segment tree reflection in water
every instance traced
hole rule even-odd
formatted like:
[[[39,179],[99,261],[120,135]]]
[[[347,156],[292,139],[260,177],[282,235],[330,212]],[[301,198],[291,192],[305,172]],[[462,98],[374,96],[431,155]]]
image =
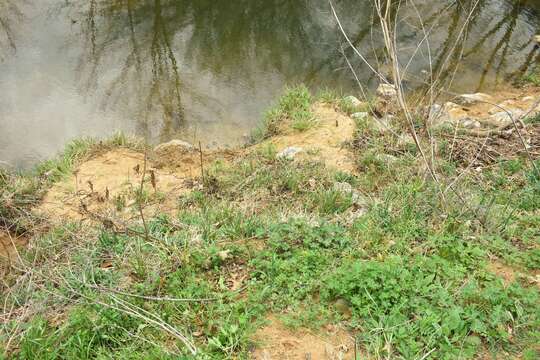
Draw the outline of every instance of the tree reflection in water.
[[[133,110],[144,134],[153,131],[149,123],[160,122],[160,139],[165,140],[184,127],[202,107],[218,119],[223,114],[226,100],[233,95],[247,103],[253,100],[255,88],[268,86],[274,92],[286,82],[304,82],[312,86],[326,86],[352,90],[355,85],[340,48],[345,47],[344,53],[351,59],[364,84],[375,86],[376,78],[345,44],[331,14],[326,0],[303,1],[251,0],[219,1],[207,0],[81,0],[69,2],[70,16],[79,20],[80,34],[85,42],[85,52],[79,68],[84,87],[89,90],[106,87],[107,95],[102,104],[109,107],[122,102]],[[503,80],[508,75],[526,71],[539,58],[532,37],[538,26],[537,8],[524,1],[485,0],[436,2],[424,0],[401,6],[398,27],[398,47],[403,65],[407,67],[412,85],[417,86],[428,80],[423,74],[431,66],[441,85],[458,90],[477,90]],[[371,1],[335,0],[336,8],[353,43],[374,64],[384,70],[384,54],[377,23],[372,17]],[[227,87],[227,81],[242,81],[241,93],[224,95],[228,91],[238,91],[237,87]],[[416,50],[427,28],[429,40]],[[458,70],[460,75],[459,84],[454,79]],[[200,109],[192,109],[198,102]],[[267,98],[261,104],[267,106]]]
[[[16,41],[16,32],[15,30],[24,18],[23,12],[21,11],[20,6],[25,4],[27,0],[2,0],[0,3],[0,62],[2,62],[8,54],[17,50]]]

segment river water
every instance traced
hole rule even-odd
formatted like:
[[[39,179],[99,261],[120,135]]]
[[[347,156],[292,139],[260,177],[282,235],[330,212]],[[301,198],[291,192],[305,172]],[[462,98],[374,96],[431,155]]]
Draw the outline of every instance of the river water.
[[[0,0],[0,166],[27,167],[58,152],[71,139],[83,136],[106,137],[117,131],[139,135],[154,143],[180,138],[210,147],[240,145],[261,119],[262,113],[276,98],[287,84],[304,83],[315,90],[327,87],[347,93],[358,93],[358,86],[347,63],[348,58],[363,85],[373,88],[378,80],[354,53],[340,32],[327,0]],[[416,80],[432,67],[453,80],[451,87],[455,92],[488,89],[528,70],[538,61],[538,50],[532,36],[540,32],[540,1],[491,0],[459,1],[418,1],[401,6],[399,15],[397,44],[403,65],[409,63],[408,72]],[[384,56],[379,28],[374,24],[371,0],[334,0],[336,10],[351,41],[370,62],[384,73]],[[429,40],[416,47],[427,32]]]

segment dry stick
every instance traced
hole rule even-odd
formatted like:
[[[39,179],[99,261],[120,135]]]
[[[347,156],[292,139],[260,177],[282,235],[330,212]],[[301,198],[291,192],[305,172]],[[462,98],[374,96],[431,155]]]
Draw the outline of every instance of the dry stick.
[[[395,39],[393,41],[391,36],[392,34],[388,23],[388,19],[391,1],[387,0],[387,6],[385,14],[383,15],[380,0],[375,2],[382,29],[384,41],[392,63],[392,75],[397,92],[398,103],[403,111],[406,119],[409,123],[410,131],[416,145],[428,169],[433,180],[440,185],[438,178],[431,164],[428,160],[419,140],[410,111],[405,100],[404,93],[399,65],[399,61],[397,57]],[[441,191],[441,195],[444,196]]]
[[[114,289],[102,287],[94,285],[88,285],[89,287],[94,288],[101,291],[104,291],[126,296],[143,299],[148,300],[159,301],[182,302],[209,302],[218,300],[218,298],[179,298],[163,297],[147,296],[122,292]]]
[[[444,192],[445,194],[448,190],[450,188],[465,174],[468,172],[471,167],[475,164],[483,150],[489,139],[489,135],[488,137],[486,137],[481,147],[478,151],[473,161],[471,161],[465,170],[460,174],[445,188]]]
[[[205,182],[204,166],[203,163],[203,155],[201,142],[199,140],[199,146],[200,160],[201,176],[203,184],[204,186]]]
[[[352,72],[365,100],[367,100],[367,96],[363,86],[362,85],[357,74],[349,60],[343,49],[341,49],[342,54],[347,62],[348,66],[351,71]],[[399,138],[399,134],[396,133],[392,128],[388,126],[378,118],[376,116],[372,117],[377,121],[378,124],[384,128],[389,131],[395,136]],[[367,101],[368,106],[371,113],[374,114],[375,112],[373,107],[369,101]]]
[[[138,204],[140,216],[142,220],[145,232],[145,239],[148,243],[149,241],[150,236],[149,234],[149,230],[147,226],[143,211],[142,202],[142,197],[144,189],[144,180],[146,172],[147,166],[147,152],[145,151],[144,157],[143,170],[141,178],[139,193]]]
[[[388,82],[384,76],[376,70],[373,67],[367,60],[358,50],[351,41],[345,31],[337,14],[334,6],[332,0],[329,0],[329,4],[330,4],[333,15],[336,20],[341,32],[344,36],[349,45],[353,50],[362,60],[370,69],[373,72],[378,76],[381,81],[387,84],[388,84]]]

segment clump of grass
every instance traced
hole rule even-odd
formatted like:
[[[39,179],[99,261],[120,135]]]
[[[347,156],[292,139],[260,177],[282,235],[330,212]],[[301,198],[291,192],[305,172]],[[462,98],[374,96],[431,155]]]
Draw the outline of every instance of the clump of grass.
[[[287,88],[284,93],[280,98],[277,105],[266,112],[264,116],[262,124],[256,129],[252,135],[252,142],[256,143],[274,135],[278,134],[285,121],[289,120],[293,129],[300,131],[304,131],[310,128],[316,124],[316,120],[311,108],[311,106],[314,100],[309,90],[305,85],[300,85],[292,88]]]
[[[528,117],[524,119],[524,123],[529,124],[536,124],[540,123],[540,114],[536,114],[536,115],[529,117]],[[540,86],[540,83],[539,84]]]
[[[323,88],[325,89],[322,89],[318,92],[316,97],[318,101],[329,104],[333,104],[338,103],[341,97],[341,95],[335,90],[327,88]]]
[[[519,82],[519,83],[524,84],[531,84],[535,86],[540,86],[540,69],[537,65],[534,69],[526,73],[520,77]]]
[[[339,110],[348,115],[350,115],[357,112],[369,112],[372,100],[369,100],[364,102],[359,106],[353,103],[349,97],[343,97],[336,100]]]
[[[291,126],[294,130],[301,131],[299,132],[305,131],[311,128],[317,124],[317,120],[313,113],[309,110],[300,110],[295,112],[291,114],[292,119]]]

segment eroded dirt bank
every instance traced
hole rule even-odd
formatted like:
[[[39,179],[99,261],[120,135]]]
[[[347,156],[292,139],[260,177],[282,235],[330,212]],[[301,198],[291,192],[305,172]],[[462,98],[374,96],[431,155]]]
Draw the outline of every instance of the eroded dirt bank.
[[[393,131],[402,130],[394,124],[397,114],[391,97],[379,97],[372,103],[345,104],[316,102],[311,107],[315,121],[306,129],[298,132],[286,119],[276,132],[258,144],[235,150],[204,152],[178,139],[147,150],[118,146],[98,151],[76,166],[72,174],[54,183],[46,192],[40,204],[32,210],[50,228],[68,222],[105,228],[115,234],[134,234],[144,237],[140,226],[147,226],[144,220],[165,214],[174,219],[180,210],[179,198],[189,198],[190,194],[203,191],[212,194],[215,184],[214,171],[243,161],[249,164],[250,155],[260,154],[279,164],[298,163],[306,173],[314,163],[333,171],[337,170],[338,181],[327,189],[330,196],[315,198],[317,202],[335,202],[340,192],[351,196],[344,210],[330,222],[349,225],[364,215],[373,204],[380,205],[382,200],[374,198],[396,170],[398,158],[415,146],[412,137],[403,131],[394,137]],[[464,174],[480,172],[501,160],[529,156],[537,159],[540,155],[540,126],[538,121],[524,122],[534,118],[540,110],[540,91],[535,88],[506,90],[493,94],[468,94],[428,109],[433,128],[453,128],[444,134],[452,148],[450,155]],[[276,314],[267,315],[267,323],[253,334],[252,340],[256,345],[249,354],[255,359],[352,359],[356,350],[354,336],[345,326],[327,325],[316,332],[302,325],[293,330],[285,325]],[[229,291],[240,292],[249,285],[250,278],[245,260],[236,258],[230,250],[220,250],[213,261],[224,262],[234,259],[233,264],[225,266],[224,285]],[[503,279],[506,287],[517,278],[534,286],[539,284],[538,272],[517,270],[502,263],[495,255],[491,260],[489,270]],[[229,202],[243,211],[249,207],[254,215],[262,209],[271,193],[276,199],[288,191],[281,188],[297,184],[282,183],[262,186],[263,200],[242,198]],[[381,177],[369,184],[374,191],[366,197],[367,190],[343,181],[358,178],[381,170]],[[10,261],[15,261],[16,252],[9,250],[13,243],[26,242],[25,237],[11,237],[6,233],[0,233],[5,255],[9,253]],[[407,166],[416,168],[409,176],[420,174],[428,179],[428,173],[419,157],[406,159]],[[255,167],[250,174],[232,186],[232,193],[240,194],[259,172]],[[318,173],[297,185],[316,193],[320,187]],[[391,249],[397,244],[395,239],[385,243],[372,255],[381,261],[385,259],[381,249]],[[101,260],[101,270],[112,271],[116,267],[110,259]],[[131,273],[123,283],[122,292],[138,278]],[[417,244],[413,239],[414,253],[435,251]],[[253,234],[256,252],[266,245]],[[368,142],[377,143],[377,153],[369,155]],[[348,303],[341,319],[349,319],[352,305]],[[301,214],[311,223],[318,224],[309,214]],[[298,215],[302,209],[293,206],[290,211]],[[220,221],[209,225],[220,228]],[[387,226],[377,221],[376,228]],[[406,228],[400,236],[409,236]],[[204,264],[203,269],[208,270],[211,266]],[[184,225],[172,224],[179,229]]]

